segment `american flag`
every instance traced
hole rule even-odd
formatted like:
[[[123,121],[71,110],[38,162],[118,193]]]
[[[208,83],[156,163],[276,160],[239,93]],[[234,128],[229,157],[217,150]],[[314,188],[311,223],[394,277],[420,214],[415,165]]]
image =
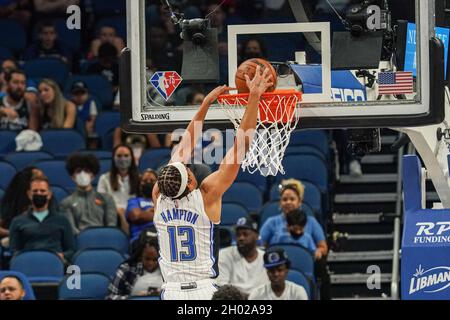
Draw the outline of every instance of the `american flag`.
[[[383,72],[379,74],[379,95],[391,95],[410,94],[414,93],[413,88],[413,72]]]

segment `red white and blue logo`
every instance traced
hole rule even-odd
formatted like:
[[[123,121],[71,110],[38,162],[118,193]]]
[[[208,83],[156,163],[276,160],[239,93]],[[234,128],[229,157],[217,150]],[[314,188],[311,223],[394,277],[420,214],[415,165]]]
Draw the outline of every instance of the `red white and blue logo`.
[[[160,94],[166,101],[170,98],[182,81],[181,76],[177,72],[173,71],[163,71],[154,73],[150,81],[152,85]]]

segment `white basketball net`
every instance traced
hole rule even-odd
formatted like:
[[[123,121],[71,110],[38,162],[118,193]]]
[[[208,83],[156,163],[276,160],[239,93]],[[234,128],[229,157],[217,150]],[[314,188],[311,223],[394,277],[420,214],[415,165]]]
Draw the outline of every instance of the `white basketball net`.
[[[298,124],[299,118],[297,106],[301,100],[301,95],[291,93],[279,94],[262,95],[260,102],[258,119],[254,138],[242,164],[242,169],[252,174],[258,171],[264,176],[276,176],[279,172],[285,174],[282,161],[292,133]],[[248,95],[230,95],[219,98],[219,104],[233,124],[237,132],[245,112],[248,101]]]

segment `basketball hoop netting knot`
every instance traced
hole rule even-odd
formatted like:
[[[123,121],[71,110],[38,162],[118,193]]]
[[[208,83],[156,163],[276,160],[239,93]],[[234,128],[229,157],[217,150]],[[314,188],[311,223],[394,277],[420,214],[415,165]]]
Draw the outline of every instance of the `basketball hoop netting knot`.
[[[258,118],[254,138],[242,164],[242,169],[252,174],[259,170],[262,176],[275,176],[279,173],[285,174],[282,161],[292,133],[295,129],[299,120],[299,112],[297,107],[301,101],[302,94],[295,90],[278,90],[273,92],[262,94],[260,101]],[[234,94],[232,95],[223,95],[218,98],[219,104],[234,126],[237,132],[245,112],[248,101],[249,94]]]

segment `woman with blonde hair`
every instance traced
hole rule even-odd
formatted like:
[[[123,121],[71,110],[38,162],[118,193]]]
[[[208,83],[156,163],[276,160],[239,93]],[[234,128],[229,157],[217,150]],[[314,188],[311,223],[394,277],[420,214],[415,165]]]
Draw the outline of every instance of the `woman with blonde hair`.
[[[70,101],[65,99],[57,83],[50,79],[43,79],[39,85],[39,94],[42,107],[42,112],[41,129],[73,129],[76,121],[76,105]]]
[[[304,197],[305,186],[299,181],[295,179],[290,179],[281,181],[280,202],[281,214],[271,217],[265,221],[260,230],[260,236],[266,247],[284,242],[288,238],[292,236],[289,230],[286,217],[291,213],[301,208]],[[317,278],[321,280],[321,299],[326,300],[330,299],[330,280],[326,264],[326,257],[328,253],[328,247],[324,232],[322,227],[315,217],[307,216],[307,220],[303,232],[311,236],[316,247],[314,255],[315,261],[315,274]],[[293,238],[289,243],[297,243],[298,239]],[[297,237],[302,235],[295,235]]]

